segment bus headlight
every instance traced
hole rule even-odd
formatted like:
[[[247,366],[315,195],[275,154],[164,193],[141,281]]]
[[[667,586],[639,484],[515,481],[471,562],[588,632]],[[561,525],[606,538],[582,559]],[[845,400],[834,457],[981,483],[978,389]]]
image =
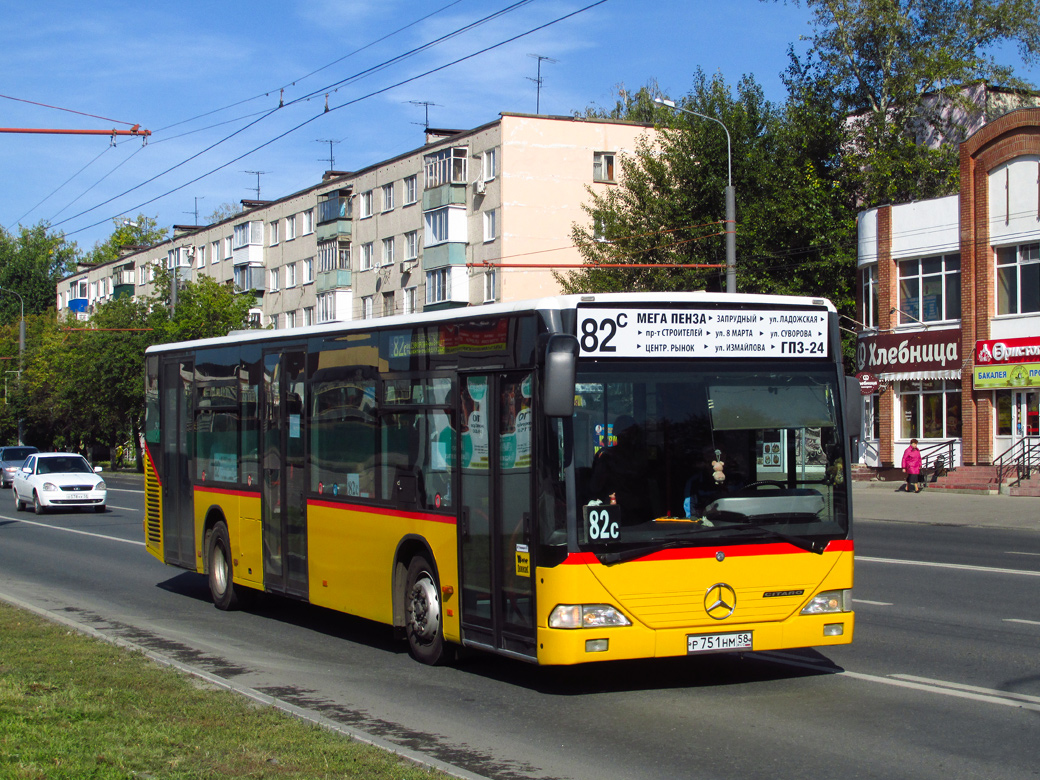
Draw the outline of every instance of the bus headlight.
[[[820,592],[809,601],[801,611],[802,615],[848,612],[852,612],[852,593],[851,589]]]
[[[632,625],[631,621],[612,606],[603,604],[592,604],[588,605],[557,605],[549,616],[549,627],[565,629],[590,628],[596,628]]]

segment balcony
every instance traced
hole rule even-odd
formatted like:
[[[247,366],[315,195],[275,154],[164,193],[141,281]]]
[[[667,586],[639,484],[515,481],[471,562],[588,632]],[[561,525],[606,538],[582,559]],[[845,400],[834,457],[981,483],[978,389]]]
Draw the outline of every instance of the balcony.
[[[352,233],[352,221],[349,217],[329,222],[319,224],[316,229],[316,240],[319,242],[330,240],[350,240]]]
[[[352,233],[352,201],[349,194],[339,194],[318,202],[318,211],[317,240],[322,241],[342,238],[349,239]]]
[[[461,266],[466,264],[466,243],[447,242],[424,248],[422,257],[423,271],[429,271],[451,266]]]
[[[323,271],[318,273],[315,280],[316,288],[316,293],[320,294],[334,290],[349,289],[352,283],[351,278],[351,271],[348,269],[336,269],[329,271]]]

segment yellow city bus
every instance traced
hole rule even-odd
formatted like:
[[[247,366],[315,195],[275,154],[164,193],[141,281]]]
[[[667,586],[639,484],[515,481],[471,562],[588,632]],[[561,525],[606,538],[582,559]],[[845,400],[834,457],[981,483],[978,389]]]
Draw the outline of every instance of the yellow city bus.
[[[215,606],[232,610],[259,592],[289,597],[393,626],[418,661],[442,664],[462,645],[545,665],[848,644],[854,629],[849,437],[858,430],[846,392],[835,308],[823,299],[702,293],[616,294],[562,297],[285,330],[239,332],[220,338],[152,347],[146,355],[146,544],[151,555],[168,564],[207,575]]]

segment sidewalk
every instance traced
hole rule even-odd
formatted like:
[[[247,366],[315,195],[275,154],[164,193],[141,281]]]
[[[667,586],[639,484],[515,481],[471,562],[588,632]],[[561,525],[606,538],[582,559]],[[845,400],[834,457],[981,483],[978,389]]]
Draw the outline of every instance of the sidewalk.
[[[925,489],[919,495],[897,491],[903,484],[899,482],[863,483],[853,482],[853,520],[880,520],[941,525],[956,525],[1040,530],[1040,499],[1002,495],[972,495]]]

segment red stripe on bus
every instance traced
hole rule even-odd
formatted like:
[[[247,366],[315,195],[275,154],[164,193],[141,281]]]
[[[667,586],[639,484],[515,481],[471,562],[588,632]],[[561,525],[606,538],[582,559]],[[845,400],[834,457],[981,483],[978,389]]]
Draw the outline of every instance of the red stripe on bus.
[[[312,506],[356,512],[368,514],[386,515],[408,519],[421,520],[456,525],[458,520],[453,516],[438,515],[421,512],[391,511],[378,507],[336,502],[325,500],[308,500],[308,506]]]
[[[714,558],[717,552],[724,552],[727,557],[737,556],[741,557],[775,555],[812,554],[785,542],[755,545],[740,545],[712,546],[693,548],[668,549],[650,553],[634,560],[644,561],[687,560]],[[588,565],[601,564],[595,554],[590,552],[570,553],[563,562],[564,565]],[[835,540],[828,543],[825,552],[838,552],[853,551],[854,545],[852,540]]]
[[[162,479],[161,479],[156,466],[157,461],[151,452],[149,445],[145,443],[144,447],[147,454],[147,462],[150,464],[153,475],[160,488],[162,485]]]

